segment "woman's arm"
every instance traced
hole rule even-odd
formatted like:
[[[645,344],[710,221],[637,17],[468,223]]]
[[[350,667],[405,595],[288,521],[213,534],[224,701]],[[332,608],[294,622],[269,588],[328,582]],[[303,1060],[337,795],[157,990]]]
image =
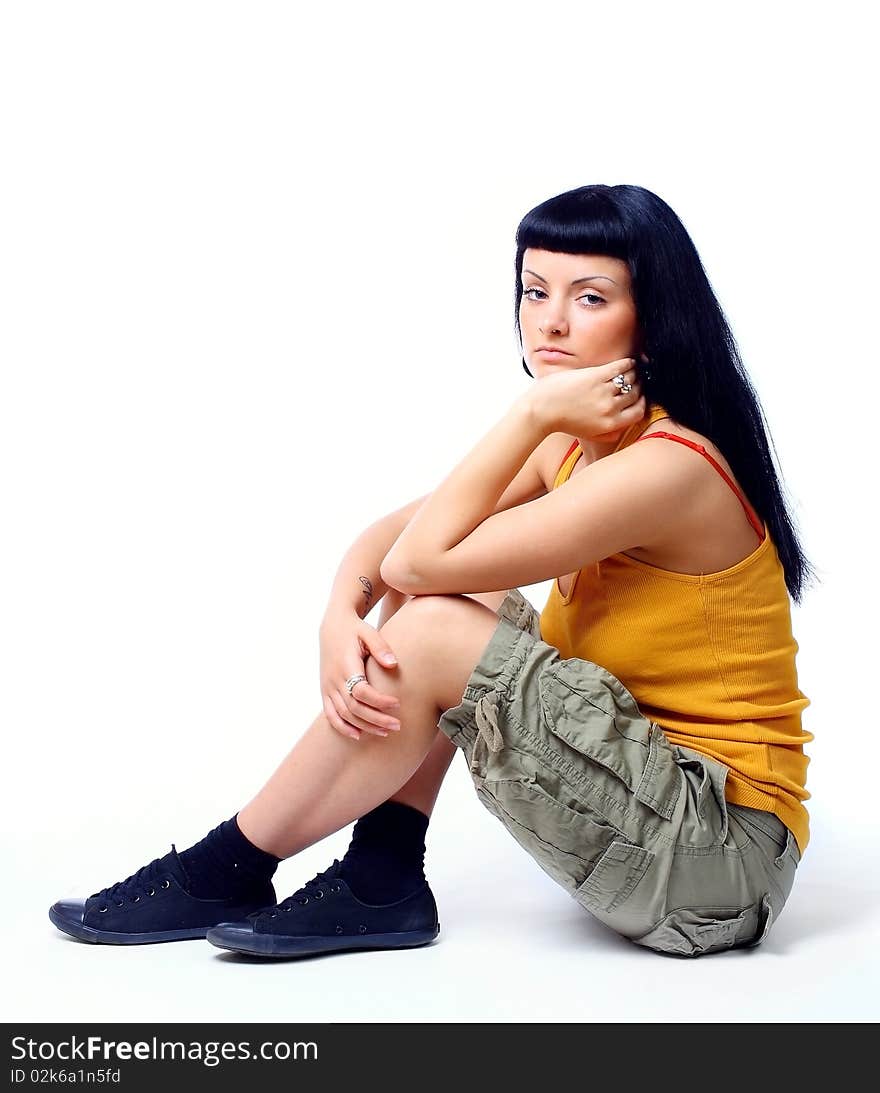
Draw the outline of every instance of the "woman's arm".
[[[340,611],[355,611],[363,620],[391,587],[381,576],[380,569],[382,562],[391,547],[418,509],[430,495],[426,494],[373,523],[361,533],[344,555],[334,579],[324,619]]]
[[[668,528],[670,513],[682,512],[693,501],[695,462],[662,460],[644,444],[632,444],[611,456],[595,461],[557,489],[508,511],[492,513],[493,500],[521,464],[526,451],[538,445],[547,426],[534,423],[526,407],[515,404],[431,495],[394,544],[380,569],[383,579],[409,595],[462,594],[493,591],[548,580],[614,554],[656,541]],[[610,430],[593,425],[592,435]],[[628,413],[627,424],[636,419],[637,410]]]
[[[325,617],[339,611],[355,611],[363,620],[394,583],[384,579],[380,571],[385,558],[406,527],[431,495],[430,492],[380,519],[366,529],[355,541],[342,559],[332,587]],[[503,492],[492,510],[496,514],[526,503],[547,493],[542,464],[547,446],[538,446]]]
[[[533,409],[530,399],[522,398],[517,400],[502,418],[438,487],[408,523],[389,552],[380,569],[383,578],[408,593],[419,585],[419,574],[456,546],[495,511],[496,504],[508,485],[529,457],[547,437],[547,432]]]

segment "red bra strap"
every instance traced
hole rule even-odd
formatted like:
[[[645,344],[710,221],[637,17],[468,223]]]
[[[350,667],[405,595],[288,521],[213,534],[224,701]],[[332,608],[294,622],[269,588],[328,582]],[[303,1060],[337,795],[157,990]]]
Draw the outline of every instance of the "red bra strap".
[[[763,541],[764,535],[764,528],[745,500],[742,494],[730,477],[709,452],[701,445],[677,435],[661,431],[657,431],[638,438],[640,440],[649,439],[653,437],[666,438],[684,444],[705,456],[722,476],[739,499],[751,524],[759,536]]]

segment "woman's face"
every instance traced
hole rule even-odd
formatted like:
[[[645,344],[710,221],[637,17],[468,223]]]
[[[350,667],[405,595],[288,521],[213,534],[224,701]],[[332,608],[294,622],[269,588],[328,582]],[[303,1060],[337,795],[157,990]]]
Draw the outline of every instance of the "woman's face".
[[[559,253],[527,247],[523,259],[522,282],[523,293],[519,309],[523,354],[532,374],[538,378],[557,369],[595,366],[626,357],[638,357],[639,349],[637,315],[631,293],[631,280],[627,264],[619,259],[598,255]],[[569,355],[552,356],[540,351],[542,346],[558,347]]]

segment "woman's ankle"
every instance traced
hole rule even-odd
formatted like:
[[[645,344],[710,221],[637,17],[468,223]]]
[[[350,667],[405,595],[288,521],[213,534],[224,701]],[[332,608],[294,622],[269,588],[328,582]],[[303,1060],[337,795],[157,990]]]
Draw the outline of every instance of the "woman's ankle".
[[[356,821],[350,845],[340,864],[340,874],[356,897],[368,903],[389,903],[405,897],[425,883],[424,867],[425,837],[430,817],[416,808],[395,800],[387,800]]]
[[[254,845],[240,829],[236,814],[213,829],[201,840],[178,855],[190,883],[189,893],[199,898],[224,898],[234,893],[263,886],[271,880],[281,859]]]

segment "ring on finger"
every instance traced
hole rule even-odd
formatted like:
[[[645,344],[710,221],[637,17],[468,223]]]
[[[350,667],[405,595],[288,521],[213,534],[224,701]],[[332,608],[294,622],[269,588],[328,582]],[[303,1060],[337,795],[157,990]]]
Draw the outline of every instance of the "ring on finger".
[[[366,681],[366,676],[362,674],[355,674],[345,681],[345,687],[349,696],[351,696],[355,685],[359,682]]]

